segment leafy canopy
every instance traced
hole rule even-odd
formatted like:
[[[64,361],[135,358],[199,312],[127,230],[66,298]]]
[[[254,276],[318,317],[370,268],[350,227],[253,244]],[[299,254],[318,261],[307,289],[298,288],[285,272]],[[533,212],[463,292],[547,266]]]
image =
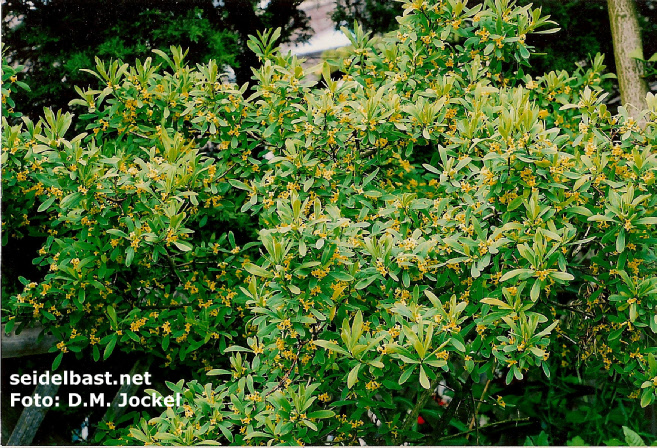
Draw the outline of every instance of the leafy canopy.
[[[531,395],[530,384],[560,384],[610,376],[594,389],[596,412],[630,404],[623,423],[641,431],[636,406],[654,403],[657,384],[655,353],[657,279],[655,271],[657,100],[650,94],[645,130],[624,112],[612,117],[603,103],[601,56],[585,71],[549,73],[537,79],[521,74],[533,51],[525,39],[553,24],[537,10],[500,0],[469,7],[463,1],[406,1],[398,33],[376,44],[358,25],[351,37],[355,56],[330,62],[346,74],[341,81],[331,80],[327,63],[321,84],[310,82],[298,59],[275,49],[278,32],[263,33],[248,43],[263,65],[254,71],[254,92],[222,80],[216,62],[189,67],[180,48],[157,53],[165,63],[97,61],[98,89],[78,89],[86,133],[71,135],[72,116],[47,110],[39,123],[3,124],[3,226],[14,234],[38,227],[49,236],[34,262],[49,271],[3,304],[8,327],[39,322],[60,339],[54,368],[68,352],[91,353],[94,359],[109,358],[116,349],[148,352],[167,365],[186,365],[194,379],[168,386],[186,397],[186,404],[149,421],[136,419],[129,430],[104,421],[98,434],[133,444],[262,443],[357,443],[358,437],[375,444],[424,443],[479,436],[479,415],[495,421],[481,428],[481,437],[491,437],[490,428],[517,415],[501,394],[506,384],[524,380],[528,386],[524,399],[544,402],[524,408],[532,418],[554,424],[565,411],[557,399]],[[444,409],[428,401],[441,381],[450,391],[451,403]],[[3,65],[3,98],[11,105],[15,70]],[[432,433],[418,431],[416,423],[421,410],[435,425]],[[600,432],[596,444],[621,430],[617,422]],[[254,225],[257,237],[223,230]],[[554,441],[580,434],[577,423]]]

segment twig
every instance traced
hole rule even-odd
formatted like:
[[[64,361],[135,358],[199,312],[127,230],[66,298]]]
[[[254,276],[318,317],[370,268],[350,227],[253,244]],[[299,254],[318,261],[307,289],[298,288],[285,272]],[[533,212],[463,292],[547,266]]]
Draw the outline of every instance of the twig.
[[[292,364],[283,377],[273,389],[266,393],[264,399],[270,395],[276,391],[284,387],[291,373],[294,369],[298,361],[302,348],[307,344],[316,339],[313,336],[311,339],[306,341],[302,341],[297,344],[297,351],[294,359]],[[324,324],[316,331],[310,333],[314,336],[317,336],[326,324]]]
[[[418,416],[420,412],[425,406],[434,393],[435,388],[438,386],[438,377],[432,381],[428,390],[424,390],[419,398],[410,414],[408,414],[403,423],[397,435],[393,440],[392,445],[399,445],[401,436],[411,425],[415,421],[417,421]]]
[[[109,197],[104,197],[104,199],[105,199],[116,204],[120,204],[127,199],[127,195],[126,197],[119,199],[113,199]]]
[[[442,434],[444,429],[445,429],[458,409],[461,403],[461,391],[456,391],[456,393],[452,400],[449,404],[445,411],[442,415],[440,420],[438,424],[437,431],[440,434]]]
[[[486,384],[478,403],[473,415],[471,422],[469,426],[469,430],[472,430],[474,425],[476,425],[477,435],[477,444],[479,444],[479,428],[477,418],[479,411],[481,406],[484,401],[484,397],[489,387],[491,380],[489,379]],[[468,435],[465,440],[469,439],[469,433]],[[474,403],[474,396],[473,398],[473,405]]]
[[[569,310],[580,314],[585,316],[586,317],[591,318],[595,317],[594,315],[587,312],[583,310],[579,309],[574,306],[570,305],[562,304],[555,301],[549,301],[549,303],[557,307]]]
[[[151,140],[152,138],[139,133],[133,131],[129,131],[129,133],[136,136],[144,139]]]
[[[165,252],[165,257],[167,260],[170,268],[172,272],[178,279],[181,283],[183,283],[181,278],[179,274],[176,269],[176,266],[174,261],[169,254]]]
[[[518,423],[526,424],[532,421],[530,417],[525,417],[527,418],[511,419],[493,423],[480,427],[479,430],[482,430],[511,423],[516,423],[516,427]],[[436,440],[437,441],[447,440],[453,438],[459,437],[470,433],[476,430],[473,429],[469,429],[468,431],[464,431],[459,433],[443,437]]]
[[[292,364],[281,380],[279,382],[273,389],[266,393],[264,398],[266,398],[270,395],[283,387],[288,379],[298,360],[299,356],[300,348],[299,349]]]

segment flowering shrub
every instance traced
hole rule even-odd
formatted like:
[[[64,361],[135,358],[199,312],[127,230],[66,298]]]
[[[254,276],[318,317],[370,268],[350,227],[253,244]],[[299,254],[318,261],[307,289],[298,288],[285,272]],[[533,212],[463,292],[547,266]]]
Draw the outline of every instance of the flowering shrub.
[[[17,233],[22,211],[50,234],[35,261],[50,272],[4,303],[7,326],[38,321],[59,338],[55,368],[66,352],[90,351],[95,359],[108,358],[114,349],[150,351],[166,365],[188,365],[195,379],[169,386],[186,397],[186,405],[123,429],[108,421],[99,427],[124,443],[169,444],[220,443],[357,443],[398,444],[403,441],[434,441],[453,425],[451,437],[469,437],[483,415],[501,421],[509,415],[496,378],[503,383],[566,376],[575,369],[585,378],[613,375],[615,390],[645,406],[654,402],[657,383],[655,352],[657,280],[655,269],[657,99],[649,95],[645,130],[623,110],[613,117],[603,103],[601,57],[586,71],[551,73],[535,80],[521,74],[532,53],[524,38],[552,24],[535,9],[492,0],[471,8],[456,0],[406,2],[399,31],[375,45],[359,27],[351,37],[355,56],[329,62],[346,74],[341,81],[331,80],[326,63],[321,86],[310,82],[296,57],[278,52],[275,31],[251,39],[250,46],[264,63],[254,74],[254,93],[222,80],[215,63],[188,68],[181,48],[133,64],[96,62],[100,89],[79,89],[86,133],[69,136],[73,117],[46,110],[44,120],[3,127],[3,192],[13,211],[2,225]],[[429,403],[441,380],[452,399],[445,409]],[[417,429],[420,411],[436,424],[432,439]],[[255,218],[258,237],[223,229],[249,228]]]

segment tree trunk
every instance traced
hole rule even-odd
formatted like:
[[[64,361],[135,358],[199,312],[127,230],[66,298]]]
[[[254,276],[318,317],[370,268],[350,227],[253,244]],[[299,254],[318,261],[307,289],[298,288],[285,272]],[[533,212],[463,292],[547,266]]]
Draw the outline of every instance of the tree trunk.
[[[613,42],[615,61],[621,96],[621,101],[632,117],[639,118],[640,111],[647,108],[646,97],[648,90],[647,82],[643,77],[643,65],[629,55],[637,50],[643,55],[643,49],[639,24],[634,0],[607,0]]]

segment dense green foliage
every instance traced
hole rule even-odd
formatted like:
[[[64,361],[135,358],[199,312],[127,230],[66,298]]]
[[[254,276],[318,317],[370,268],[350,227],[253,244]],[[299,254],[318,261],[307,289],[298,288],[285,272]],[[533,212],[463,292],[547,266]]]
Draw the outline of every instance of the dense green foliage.
[[[346,74],[341,81],[331,81],[326,63],[321,85],[310,81],[296,58],[276,50],[277,31],[252,38],[248,45],[263,63],[254,73],[253,93],[222,80],[216,62],[189,66],[180,47],[136,63],[96,61],[97,89],[79,89],[83,133],[75,134],[72,115],[46,110],[43,119],[13,125],[3,120],[3,229],[14,234],[39,227],[48,237],[34,262],[48,272],[42,278],[24,279],[21,293],[3,301],[4,321],[10,327],[38,322],[59,338],[55,367],[70,352],[108,358],[116,350],[148,352],[163,366],[185,365],[190,376],[169,387],[186,395],[185,406],[126,422],[101,422],[97,438],[125,443],[322,444],[330,437],[335,444],[367,444],[506,443],[564,443],[575,438],[592,444],[633,442],[648,430],[642,408],[654,402],[657,388],[656,334],[657,98],[649,95],[644,130],[622,109],[613,117],[604,104],[602,56],[572,74],[560,71],[533,78],[518,71],[532,60],[528,36],[552,28],[539,11],[500,0],[469,8],[461,1],[406,1],[398,33],[375,44],[359,26],[351,36],[355,56],[330,62]],[[16,69],[3,65],[3,100],[9,107],[18,84]],[[446,407],[429,400],[442,380],[452,401]],[[229,232],[256,220],[255,234]],[[520,426],[527,430],[501,435],[499,429]],[[432,428],[417,426],[420,413]]]
[[[529,35],[528,41],[540,55],[532,58],[532,67],[527,69],[529,73],[538,75],[555,70],[570,70],[577,64],[587,63],[592,55],[599,53],[613,55],[612,41],[606,2],[602,1],[572,0],[563,1],[547,0],[519,0],[520,5],[532,4],[534,8],[542,8],[542,13],[558,23],[562,31],[556,34],[544,35]],[[383,33],[396,29],[398,25],[396,18],[402,11],[402,3],[376,0],[338,0],[332,17],[337,25],[351,27],[355,20],[368,31],[375,33]],[[637,0],[637,8],[643,36],[645,54],[657,53],[657,3],[653,0]],[[614,59],[610,57],[609,61],[611,73],[615,71]],[[470,7],[482,1],[469,1]]]
[[[167,50],[173,44],[187,49],[187,62],[194,64],[214,60],[222,74],[231,66],[239,86],[248,81],[252,75],[251,68],[259,64],[257,57],[247,47],[248,36],[270,27],[283,27],[282,41],[289,40],[293,35],[302,40],[308,36],[309,29],[306,15],[297,8],[297,4],[288,0],[272,0],[264,7],[255,0],[226,0],[219,6],[209,0],[198,0],[182,2],[166,1],[92,0],[73,2],[67,0],[43,1],[9,0],[3,3],[2,35],[6,58],[11,65],[21,64],[21,80],[31,87],[14,92],[13,100],[19,104],[21,113],[36,121],[45,107],[79,114],[85,111],[69,102],[79,96],[74,87],[86,87],[95,83],[93,76],[83,70],[93,67],[96,56],[103,59],[118,58],[128,62],[150,55],[153,49]],[[11,232],[5,232],[3,241],[2,282],[3,293],[9,295],[16,292],[18,275],[37,275],[43,271],[31,265],[33,254],[43,243],[45,234],[33,225],[23,239],[14,237]],[[12,124],[18,123],[10,118]],[[6,110],[11,114],[11,107]]]

